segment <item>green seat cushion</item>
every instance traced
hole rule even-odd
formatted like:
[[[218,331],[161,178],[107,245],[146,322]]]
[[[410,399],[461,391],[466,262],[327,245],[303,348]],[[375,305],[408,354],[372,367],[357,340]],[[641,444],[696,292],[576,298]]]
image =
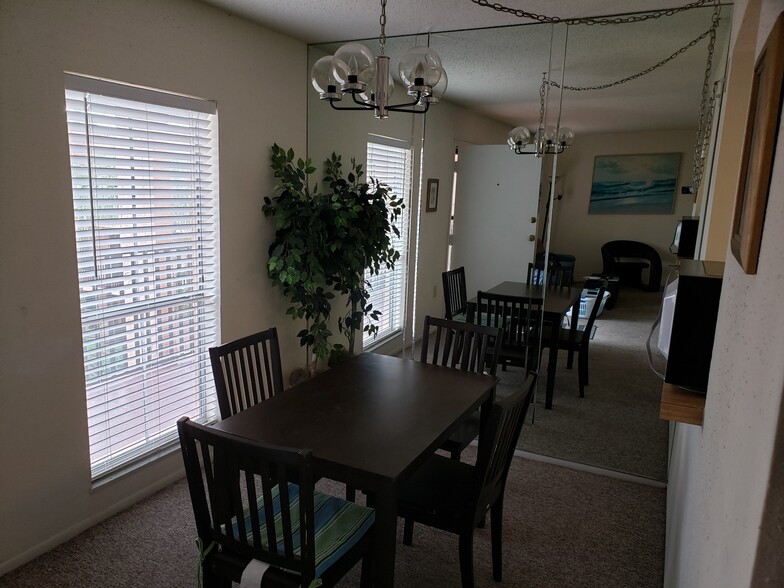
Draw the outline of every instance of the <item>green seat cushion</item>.
[[[314,492],[315,564],[315,577],[319,577],[332,565],[360,541],[373,524],[375,516],[374,510],[336,497],[318,492]],[[289,483],[289,497],[294,551],[297,555],[301,554],[299,516],[299,486]],[[278,485],[272,493],[273,502],[274,522],[278,540],[277,551],[284,554],[284,544],[282,538],[281,504]],[[264,500],[261,496],[257,501],[261,540],[266,544],[267,523],[265,519]],[[248,543],[253,544],[253,536],[250,515],[246,511],[245,522]],[[235,521],[232,526],[235,540],[239,537],[238,526]]]

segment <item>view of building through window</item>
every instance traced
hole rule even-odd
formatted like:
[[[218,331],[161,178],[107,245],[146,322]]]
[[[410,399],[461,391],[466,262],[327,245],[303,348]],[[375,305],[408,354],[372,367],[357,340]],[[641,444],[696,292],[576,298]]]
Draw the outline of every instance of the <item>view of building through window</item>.
[[[68,76],[66,96],[79,283],[91,466],[94,479],[177,441],[176,420],[184,414],[204,423],[218,416],[207,349],[217,342],[218,285],[217,232],[217,186],[213,184],[217,165],[217,117],[214,103],[78,76]]]

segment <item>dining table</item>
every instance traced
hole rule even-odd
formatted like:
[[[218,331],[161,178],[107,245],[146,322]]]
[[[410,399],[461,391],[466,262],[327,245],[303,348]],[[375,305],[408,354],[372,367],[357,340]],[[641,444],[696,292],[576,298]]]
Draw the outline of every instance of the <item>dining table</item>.
[[[553,407],[554,390],[558,355],[558,343],[563,319],[567,312],[572,309],[572,317],[579,317],[579,307],[582,290],[582,286],[564,287],[547,287],[540,285],[511,281],[505,281],[485,291],[494,294],[519,297],[543,302],[542,312],[544,321],[551,329],[545,399],[545,408],[549,410]],[[475,316],[476,298],[472,298],[468,303],[467,316]],[[576,331],[578,320],[570,320],[570,328]]]
[[[344,483],[367,494],[369,504],[375,508],[375,534],[372,557],[374,586],[393,587],[397,530],[397,501],[399,488],[469,415],[480,409],[482,420],[486,420],[498,378],[374,353],[361,353],[285,391],[215,424],[216,429],[259,442],[311,450],[315,475]]]

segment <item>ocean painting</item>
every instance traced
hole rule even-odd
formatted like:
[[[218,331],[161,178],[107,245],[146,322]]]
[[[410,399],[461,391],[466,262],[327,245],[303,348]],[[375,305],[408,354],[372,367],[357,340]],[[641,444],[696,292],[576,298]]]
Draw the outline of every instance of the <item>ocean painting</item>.
[[[598,214],[672,214],[681,157],[680,153],[664,154],[596,156],[589,208],[589,213]]]

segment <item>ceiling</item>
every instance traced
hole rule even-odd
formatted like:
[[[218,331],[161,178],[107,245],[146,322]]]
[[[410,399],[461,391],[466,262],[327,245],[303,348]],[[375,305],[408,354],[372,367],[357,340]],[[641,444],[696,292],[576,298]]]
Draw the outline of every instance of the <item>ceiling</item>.
[[[464,0],[388,0],[386,35],[421,35],[417,38],[390,39],[387,52],[392,56],[415,44],[425,44],[430,33],[430,45],[437,49],[450,79],[446,98],[513,126],[520,124],[535,128],[539,117],[539,89],[543,71],[550,70],[550,80],[560,81],[562,73],[567,86],[599,85],[638,73],[668,57],[710,28],[713,5],[635,24],[600,26],[541,25]],[[561,124],[581,133],[696,128],[709,41],[705,39],[650,75],[610,89],[585,92],[564,91]],[[201,0],[226,11],[287,34],[310,44],[366,38],[372,51],[378,50],[380,3],[372,0],[331,0],[326,11],[324,0]],[[685,6],[689,0],[502,0],[503,6],[561,18],[626,14],[647,10]],[[724,56],[731,8],[724,5],[716,54]],[[548,108],[554,113],[562,96],[554,89],[549,96]]]

